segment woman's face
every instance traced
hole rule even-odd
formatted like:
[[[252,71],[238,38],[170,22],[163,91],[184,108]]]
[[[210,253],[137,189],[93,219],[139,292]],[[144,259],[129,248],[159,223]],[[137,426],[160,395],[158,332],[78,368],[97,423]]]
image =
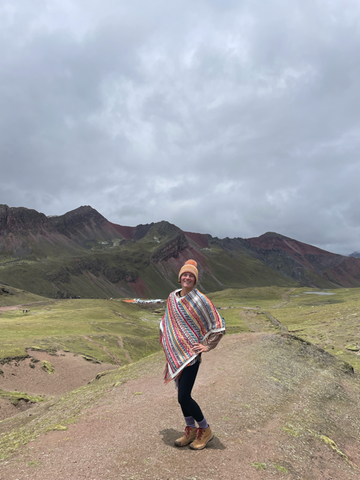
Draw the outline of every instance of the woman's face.
[[[196,279],[194,275],[195,274],[193,274],[189,272],[185,272],[181,275],[180,282],[181,282],[181,286],[185,288],[193,288],[195,284]]]

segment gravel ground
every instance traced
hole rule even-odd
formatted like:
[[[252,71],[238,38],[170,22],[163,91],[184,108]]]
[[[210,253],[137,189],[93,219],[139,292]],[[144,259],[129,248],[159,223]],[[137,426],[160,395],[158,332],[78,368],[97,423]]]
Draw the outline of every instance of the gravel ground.
[[[52,431],[39,437],[13,456],[0,464],[0,480],[126,479],[189,480],[267,480],[272,478],[302,480],[360,480],[360,447],[359,424],[360,412],[360,381],[358,376],[350,376],[320,364],[311,355],[294,353],[293,347],[285,338],[269,333],[250,333],[224,337],[216,349],[204,355],[193,393],[194,397],[200,404],[216,438],[202,451],[174,447],[173,441],[182,434],[183,422],[173,383],[164,386],[162,380],[164,358],[159,354],[149,367],[144,363],[135,379],[127,381],[116,388],[110,388],[65,431]],[[58,357],[61,362],[67,357]]]

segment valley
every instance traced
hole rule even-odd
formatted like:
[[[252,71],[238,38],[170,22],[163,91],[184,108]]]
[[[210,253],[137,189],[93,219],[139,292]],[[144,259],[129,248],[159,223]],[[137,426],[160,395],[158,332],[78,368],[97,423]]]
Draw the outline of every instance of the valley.
[[[45,355],[47,361],[51,363],[51,356],[61,363],[63,357],[72,356],[81,369],[83,365],[94,365],[93,377],[103,370],[126,366],[161,350],[158,339],[158,326],[165,309],[165,303],[144,305],[112,299],[75,299],[51,300],[44,298],[36,302],[21,303],[22,298],[28,299],[32,296],[16,289],[11,289],[12,294],[7,295],[9,306],[0,307],[0,333],[2,340],[2,352],[3,398],[6,390],[34,396],[49,395],[49,380],[58,377],[58,381],[70,387],[64,389],[69,392],[72,385],[71,374],[66,382],[66,369],[58,369],[52,377],[42,368],[36,355]],[[313,289],[312,294],[306,288],[258,287],[252,288],[223,290],[208,295],[226,321],[227,334],[256,333],[269,333],[286,336],[292,341],[299,338],[319,349],[323,355],[331,357],[346,369],[360,371],[360,321],[359,289],[337,289],[326,292],[333,295],[315,295],[321,291]],[[32,376],[37,381],[31,382]]]
[[[356,480],[359,472],[360,399],[360,259],[332,254],[271,232],[255,239],[218,239],[207,235],[185,232],[167,222],[129,227],[112,224],[89,206],[52,219],[36,211],[0,208],[0,320],[1,352],[0,379],[0,422],[3,434],[0,438],[0,477],[8,480],[58,478],[64,474],[74,478],[89,478],[85,472],[90,470],[94,478],[139,478],[192,478],[187,448],[174,456],[173,441],[180,432],[170,427],[179,422],[174,388],[162,386],[164,359],[159,342],[158,329],[166,304],[137,304],[124,301],[135,297],[166,299],[169,292],[177,287],[177,272],[186,259],[195,258],[200,268],[199,289],[209,296],[226,322],[226,335],[216,350],[205,357],[196,393],[212,400],[207,405],[216,435],[214,442],[204,453],[206,462],[197,473],[197,480],[240,478],[266,479],[268,474],[278,478],[323,480],[340,471],[342,480]],[[225,467],[217,471],[218,457]],[[145,440],[154,438],[153,450]],[[128,411],[132,413],[132,422],[128,424]],[[136,436],[141,428],[145,437]],[[85,448],[91,456],[81,455]]]

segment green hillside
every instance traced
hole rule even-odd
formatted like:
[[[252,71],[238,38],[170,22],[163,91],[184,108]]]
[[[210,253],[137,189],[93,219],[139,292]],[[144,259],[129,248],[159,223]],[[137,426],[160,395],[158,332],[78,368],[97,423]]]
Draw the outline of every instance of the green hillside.
[[[87,300],[71,299],[67,300],[50,300],[27,304],[28,313],[24,313],[23,308],[1,312],[0,335],[2,339],[1,358],[25,357],[28,349],[42,350],[52,352],[63,350],[87,356],[94,361],[98,361],[122,365],[139,359],[159,349],[158,332],[158,327],[162,312],[154,307],[142,308],[135,304],[128,304],[120,300]]]
[[[176,251],[180,240],[176,236],[171,239],[159,235],[156,240],[146,237],[138,242],[124,242],[115,246],[106,246],[102,249],[92,247],[76,255],[54,255],[44,258],[34,257],[10,258],[0,255],[0,275],[1,281],[17,288],[50,298],[68,298],[72,297],[91,298],[119,298],[129,296],[156,297],[166,297],[171,290],[175,288],[179,266],[170,259],[165,258],[161,262],[152,260],[162,258],[169,252]],[[297,286],[297,282],[274,271],[255,258],[245,253],[232,256],[215,244],[211,249],[202,250],[201,254],[207,268],[203,268],[199,284],[204,293],[230,287],[236,288],[274,285],[283,286]],[[194,254],[190,251],[185,249],[184,254],[189,257]],[[203,267],[199,261],[199,269]]]
[[[33,302],[47,301],[49,300],[45,297],[12,287],[6,284],[0,284],[0,307],[4,307],[16,305],[24,305]]]
[[[82,299],[49,300],[18,290],[4,286],[0,287],[8,290],[9,294],[1,294],[2,306],[26,304],[27,313],[22,312],[25,306],[12,310],[1,311],[0,335],[2,340],[1,358],[27,356],[27,349],[34,347],[51,352],[61,349],[87,356],[92,360],[118,364],[125,364],[159,350],[158,333],[158,326],[165,309],[165,304],[146,306],[126,303],[122,300]],[[286,332],[304,339],[360,369],[360,322],[359,289],[338,289],[325,291],[326,295],[319,295],[322,291],[311,289],[312,294],[306,293],[309,289],[271,286],[239,289],[225,289],[208,295],[225,319],[228,334],[242,332],[273,331]]]
[[[129,227],[113,224],[90,206],[83,206],[58,217],[47,217],[43,214],[23,207],[15,208],[0,204],[0,282],[38,295],[56,299],[73,298],[120,298],[129,296],[144,297],[166,297],[177,285],[177,274],[184,262],[190,258],[197,260],[200,275],[199,286],[205,293],[231,288],[263,287],[267,286],[294,287],[305,285],[318,288],[355,287],[360,284],[360,259],[333,254],[272,232],[251,239],[233,238],[220,239],[206,234],[184,232],[176,226],[166,221]]]

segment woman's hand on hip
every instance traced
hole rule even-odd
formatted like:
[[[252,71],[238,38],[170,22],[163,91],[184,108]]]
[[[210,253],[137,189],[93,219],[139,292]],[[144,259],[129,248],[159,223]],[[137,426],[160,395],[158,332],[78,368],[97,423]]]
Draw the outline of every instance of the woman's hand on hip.
[[[200,343],[196,343],[193,345],[193,349],[196,354],[201,354],[199,353],[207,352],[208,350],[207,346],[204,345]]]

